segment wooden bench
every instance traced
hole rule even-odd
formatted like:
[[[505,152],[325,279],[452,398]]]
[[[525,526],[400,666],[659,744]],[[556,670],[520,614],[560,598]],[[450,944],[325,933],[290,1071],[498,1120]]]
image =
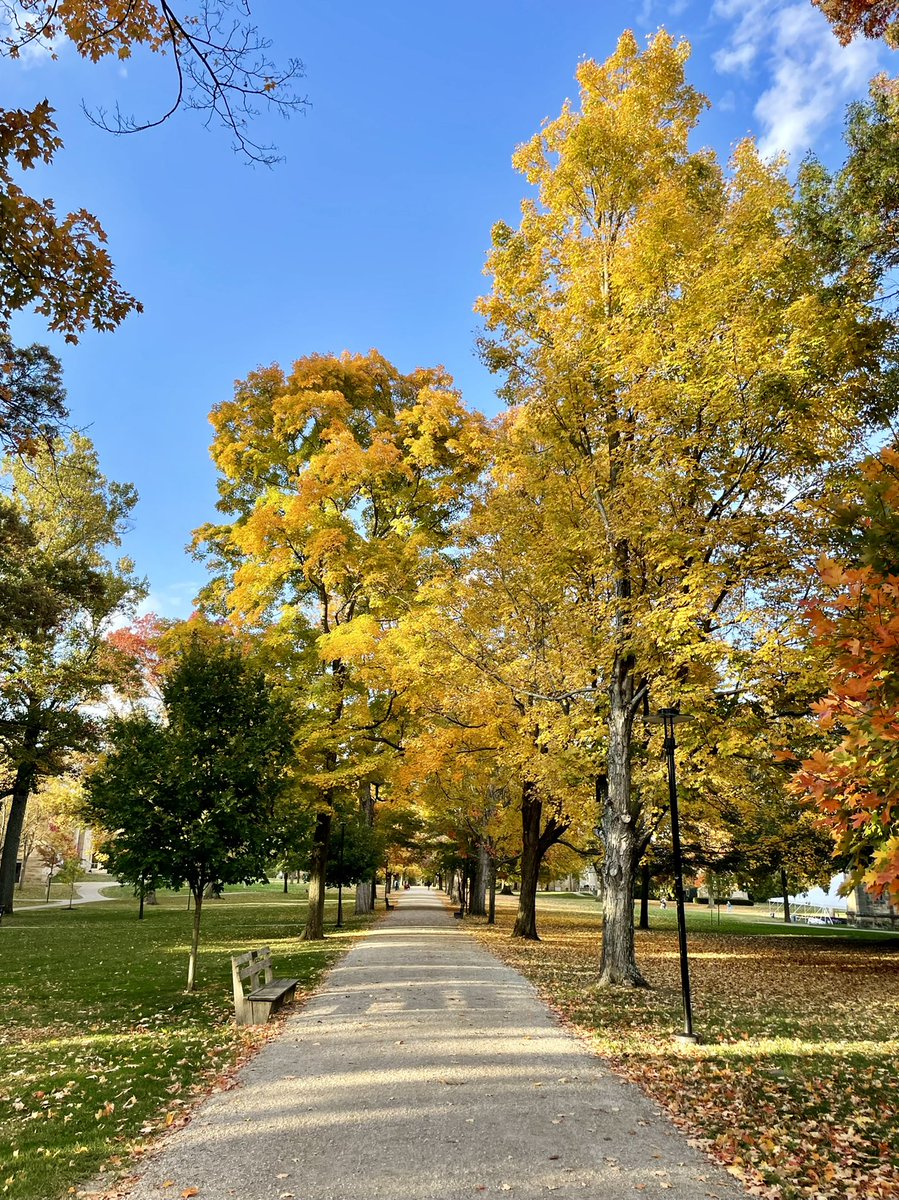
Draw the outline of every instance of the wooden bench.
[[[265,1023],[273,1012],[283,1004],[292,1000],[298,983],[297,979],[274,979],[270,948],[266,946],[232,958],[232,975],[236,1020],[238,1024],[248,1024]],[[244,981],[249,981],[249,992],[244,992]],[[260,986],[258,982],[260,976],[264,976],[264,983]]]

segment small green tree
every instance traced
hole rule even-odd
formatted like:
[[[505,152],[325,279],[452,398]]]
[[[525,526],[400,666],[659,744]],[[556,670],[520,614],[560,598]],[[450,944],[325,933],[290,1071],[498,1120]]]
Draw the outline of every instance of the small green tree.
[[[243,652],[223,635],[219,642],[199,637],[187,639],[162,686],[163,716],[143,713],[116,720],[110,730],[111,750],[86,782],[85,817],[107,831],[104,850],[111,870],[120,878],[139,886],[148,879],[177,888],[187,885],[194,900],[193,933],[186,990],[194,990],[203,898],[206,889],[263,878],[272,847],[272,817],[277,799],[284,788],[292,749],[291,725],[285,703],[273,692],[264,675]]]
[[[69,897],[68,910],[72,909],[76,884],[85,877],[86,872],[79,858],[77,856],[66,859],[56,877],[57,882],[69,885]]]

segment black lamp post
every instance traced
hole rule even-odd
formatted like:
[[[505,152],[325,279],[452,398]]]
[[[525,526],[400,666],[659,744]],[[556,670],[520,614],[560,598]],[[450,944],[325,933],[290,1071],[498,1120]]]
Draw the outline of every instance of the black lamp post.
[[[649,720],[663,725],[664,735],[663,748],[666,756],[668,780],[675,882],[675,889],[684,1026],[683,1032],[675,1036],[677,1041],[688,1044],[696,1044],[699,1040],[693,1032],[692,1007],[685,917],[682,857],[680,838],[675,759],[676,742],[675,735],[675,724],[688,720],[676,707],[662,708],[655,716],[649,716]]]
[[[342,897],[345,835],[345,823],[341,822],[340,831],[339,856],[338,906],[336,928],[343,928],[343,908]]]

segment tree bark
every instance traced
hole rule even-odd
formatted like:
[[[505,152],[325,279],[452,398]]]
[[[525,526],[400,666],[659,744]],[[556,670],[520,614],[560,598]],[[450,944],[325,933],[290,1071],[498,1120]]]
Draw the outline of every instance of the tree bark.
[[[495,860],[491,855],[489,869],[489,883],[487,921],[488,925],[494,925],[496,916],[496,892],[497,870]]]
[[[526,780],[522,785],[521,813],[522,817],[522,850],[520,862],[521,881],[518,910],[512,936],[532,940],[539,940],[536,925],[536,892],[538,888],[540,868],[544,857],[548,850],[563,837],[569,826],[568,821],[552,815],[541,830],[543,807],[536,784]]]
[[[472,915],[485,916],[487,909],[487,891],[490,868],[490,857],[484,844],[480,842],[474,869],[474,877],[469,899],[469,911]]]
[[[193,935],[188,969],[187,992],[193,992],[195,988],[197,963],[200,932],[200,924],[204,889],[202,885],[195,890],[192,889],[194,898]]]
[[[374,879],[357,882],[354,912],[358,914],[370,913],[374,910],[375,898],[375,888]],[[361,809],[368,829],[373,826],[374,814],[374,798],[371,785],[367,784],[361,800]]]
[[[784,906],[784,923],[791,923],[791,915],[788,892],[788,879],[786,869],[782,867],[780,870],[780,874]]]
[[[522,818],[522,850],[520,867],[521,881],[518,910],[512,936],[529,940],[539,940],[536,924],[536,895],[541,857],[539,848],[542,805],[535,783],[526,780],[522,786],[521,814]]]
[[[602,948],[599,985],[647,986],[636,965],[634,933],[634,876],[637,842],[637,815],[631,803],[631,742],[633,719],[631,704],[633,696],[633,659],[618,655],[613,667],[610,697],[607,791],[602,818],[604,856],[602,869],[603,902]]]
[[[641,866],[640,905],[639,929],[644,930],[649,930],[649,903],[650,875],[648,863],[644,862]]]
[[[357,914],[364,914],[372,911],[372,886],[371,881],[366,880],[356,884],[354,912]]]
[[[318,812],[314,834],[309,884],[307,918],[305,928],[302,936],[302,940],[322,940],[324,935],[325,879],[333,814],[330,808]]]
[[[15,871],[28,802],[34,784],[36,769],[31,757],[37,745],[37,731],[31,734],[26,730],[23,754],[24,760],[17,768],[13,785],[0,864],[0,903],[6,915],[14,912]]]

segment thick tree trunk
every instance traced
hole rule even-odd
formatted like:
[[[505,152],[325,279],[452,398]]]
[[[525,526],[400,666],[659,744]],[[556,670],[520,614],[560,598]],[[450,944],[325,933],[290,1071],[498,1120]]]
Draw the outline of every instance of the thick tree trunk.
[[[636,965],[634,933],[634,874],[637,844],[636,815],[631,802],[631,742],[633,715],[630,708],[633,688],[633,668],[631,660],[618,657],[614,665],[610,696],[609,734],[607,772],[607,791],[602,817],[604,855],[602,871],[603,889],[603,922],[600,985],[647,986]]]
[[[496,909],[496,880],[497,872],[495,859],[491,855],[489,867],[489,879],[488,902],[487,916],[489,925],[495,925]]]
[[[536,898],[542,854],[540,847],[540,831],[542,812],[542,804],[535,783],[526,780],[522,786],[521,814],[522,818],[522,850],[520,867],[521,881],[518,910],[512,936],[529,940],[539,940],[536,924]]]
[[[15,871],[29,797],[33,788],[35,776],[35,766],[30,760],[19,764],[15,776],[7,820],[2,852],[0,856],[0,903],[5,914],[11,914],[14,910]],[[26,753],[34,750],[36,743],[36,735],[30,748],[26,745]]]
[[[644,930],[649,930],[649,905],[650,875],[648,863],[644,862],[641,866],[640,905],[639,929]]]
[[[354,912],[357,914],[371,913],[374,909],[375,899],[375,888],[374,879],[357,883]],[[370,829],[373,825],[375,796],[374,798],[372,785],[366,783],[360,806],[366,823]]]
[[[202,886],[192,893],[194,894],[193,936],[188,969],[187,992],[193,992],[195,988],[200,930],[200,923],[204,890]]]
[[[786,869],[782,867],[780,871],[781,884],[782,888],[784,907],[784,923],[791,923],[791,915],[788,891],[788,879]]]
[[[308,897],[307,921],[302,936],[302,940],[323,940],[324,933],[325,879],[333,814],[330,808],[318,812],[313,840]]]
[[[485,846],[482,842],[478,848],[478,854],[474,869],[474,877],[469,900],[469,912],[474,915],[486,916],[487,891],[490,868],[490,857]]]
[[[358,914],[364,914],[373,911],[372,890],[372,883],[367,880],[356,884],[354,913]]]

